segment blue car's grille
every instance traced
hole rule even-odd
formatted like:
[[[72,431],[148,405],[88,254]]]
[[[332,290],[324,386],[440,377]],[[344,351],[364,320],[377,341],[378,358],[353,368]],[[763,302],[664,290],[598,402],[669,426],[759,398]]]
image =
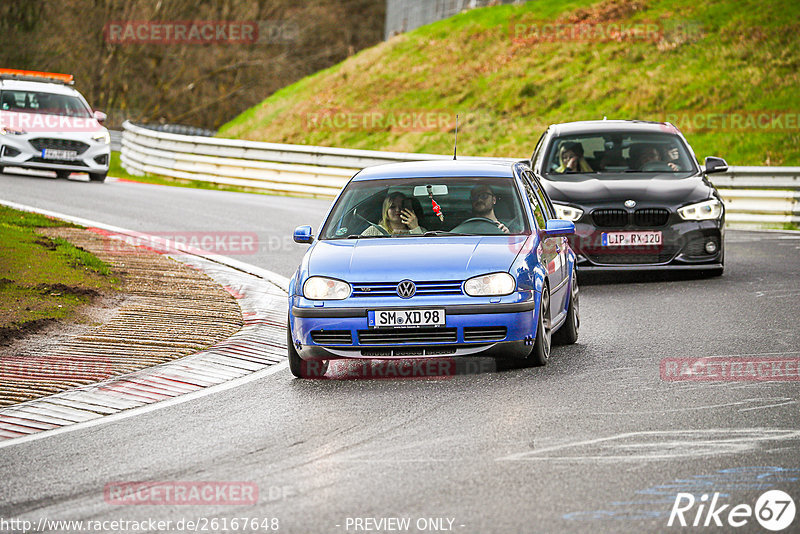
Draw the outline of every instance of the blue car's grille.
[[[416,290],[415,296],[419,296],[462,295],[462,281],[427,281],[415,282]],[[353,297],[386,297],[397,296],[397,288],[398,282],[383,282],[379,283],[371,282],[366,283],[353,283]]]
[[[311,332],[311,337],[313,342],[320,345],[343,344],[349,345],[352,344],[352,335],[350,330],[315,330]]]
[[[468,342],[485,341],[501,340],[505,338],[507,334],[507,329],[505,326],[495,327],[465,327],[463,332],[464,336],[464,340]]]
[[[367,330],[358,330],[358,336],[359,342],[364,345],[393,345],[399,343],[432,343],[453,342],[457,341],[457,328],[433,328],[425,327],[423,328],[379,328]]]

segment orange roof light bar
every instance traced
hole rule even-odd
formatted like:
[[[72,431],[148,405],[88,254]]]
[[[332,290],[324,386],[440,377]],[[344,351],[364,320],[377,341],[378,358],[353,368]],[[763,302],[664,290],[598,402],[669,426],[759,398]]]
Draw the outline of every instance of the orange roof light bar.
[[[14,79],[40,81],[48,80],[70,85],[74,84],[74,77],[70,74],[65,74],[24,70],[12,69],[6,69],[0,68],[0,78],[7,79]]]

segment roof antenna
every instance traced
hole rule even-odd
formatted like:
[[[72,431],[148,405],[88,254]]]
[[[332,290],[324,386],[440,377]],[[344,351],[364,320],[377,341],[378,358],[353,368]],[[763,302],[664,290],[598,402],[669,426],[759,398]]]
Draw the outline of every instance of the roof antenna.
[[[457,160],[457,143],[458,123],[458,119],[459,117],[457,113],[456,118],[455,138],[454,151],[454,155],[453,160]]]

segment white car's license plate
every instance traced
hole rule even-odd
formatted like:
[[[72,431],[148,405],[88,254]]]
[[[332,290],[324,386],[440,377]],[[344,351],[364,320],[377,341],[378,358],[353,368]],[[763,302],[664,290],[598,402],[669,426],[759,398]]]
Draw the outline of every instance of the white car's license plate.
[[[658,246],[662,245],[662,232],[658,231],[646,231],[642,232],[614,232],[602,233],[602,246],[606,247],[623,246]]]
[[[76,151],[63,150],[57,149],[43,149],[41,158],[46,159],[59,160],[72,161],[76,160],[78,155]]]
[[[399,309],[397,310],[390,310],[368,311],[368,324],[370,328],[393,327],[434,326],[445,326],[445,309],[407,310]]]

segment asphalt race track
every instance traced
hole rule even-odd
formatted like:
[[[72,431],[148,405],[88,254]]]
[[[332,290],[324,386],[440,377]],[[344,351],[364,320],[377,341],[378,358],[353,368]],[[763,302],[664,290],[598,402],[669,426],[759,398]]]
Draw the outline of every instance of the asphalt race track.
[[[405,532],[656,532],[710,530],[666,525],[679,492],[695,494],[698,503],[684,514],[689,525],[695,520],[703,493],[729,507],[718,516],[725,526],[710,531],[766,532],[753,516],[738,530],[728,524],[730,508],[741,503],[752,507],[766,490],[784,490],[797,502],[800,497],[800,438],[797,363],[800,358],[800,233],[728,231],[725,275],[708,279],[692,276],[581,276],[582,329],[577,345],[557,348],[546,368],[496,370],[475,364],[459,375],[425,379],[348,379],[346,368],[332,380],[294,381],[288,370],[206,397],[104,424],[0,448],[0,519],[173,521],[170,530],[149,526],[140,531],[176,531],[179,519],[276,519],[279,533],[389,532],[390,518],[409,519]],[[290,277],[306,247],[291,242],[291,230],[298,224],[312,224],[317,231],[328,203],[324,201],[163,187],[112,181],[99,185],[5,173],[0,178],[0,198],[147,232],[256,232],[260,246],[253,254],[231,256]],[[104,488],[119,481],[160,481],[253,482],[258,488],[257,504],[130,505],[107,503]],[[723,357],[725,362],[776,361],[788,375],[794,362],[794,379],[670,380],[671,358]],[[800,531],[799,518],[785,532]]]

